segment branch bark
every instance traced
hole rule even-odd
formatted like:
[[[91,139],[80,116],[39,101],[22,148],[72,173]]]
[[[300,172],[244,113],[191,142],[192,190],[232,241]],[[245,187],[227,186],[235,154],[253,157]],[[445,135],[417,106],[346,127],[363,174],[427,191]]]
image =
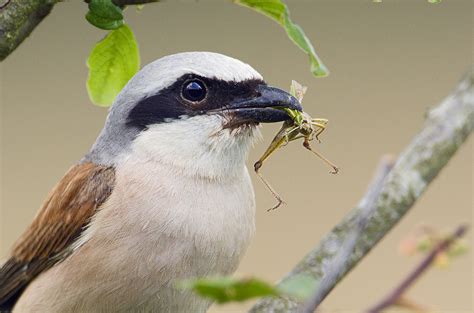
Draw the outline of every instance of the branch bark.
[[[331,290],[400,220],[408,211],[471,133],[474,127],[474,72],[472,67],[466,76],[443,102],[429,111],[423,128],[413,139],[400,155],[396,163],[386,179],[364,231],[359,233],[361,217],[367,212],[362,201],[337,225],[322,240],[309,254],[305,256],[282,281],[298,274],[310,275],[320,282],[317,301],[313,301],[311,308],[315,308]],[[254,313],[260,313],[265,312],[280,313],[297,312],[301,309],[301,304],[290,298],[266,298],[257,302],[249,312]],[[341,252],[350,257],[343,261],[341,266],[337,266]],[[342,251],[341,247],[349,248],[349,251]],[[351,241],[355,241],[355,246],[351,247]]]
[[[0,2],[0,61],[2,61],[22,43],[25,38],[27,38],[37,25],[49,14],[53,7],[59,0],[4,0]]]

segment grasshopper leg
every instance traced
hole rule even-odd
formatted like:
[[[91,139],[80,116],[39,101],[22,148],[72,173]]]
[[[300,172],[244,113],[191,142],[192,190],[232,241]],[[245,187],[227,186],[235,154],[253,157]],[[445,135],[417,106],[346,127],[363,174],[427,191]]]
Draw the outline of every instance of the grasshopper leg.
[[[264,161],[275,151],[279,148],[285,146],[288,142],[290,139],[289,134],[293,133],[294,131],[298,129],[298,127],[293,127],[288,130],[286,130],[282,129],[275,137],[270,145],[259,160],[254,164],[254,170],[257,172],[259,168],[263,165]]]
[[[272,142],[270,146],[260,159],[254,164],[254,169],[256,174],[266,187],[272,194],[276,198],[278,202],[275,206],[267,210],[268,211],[274,210],[280,206],[284,203],[283,199],[280,196],[259,172],[259,170],[262,166],[265,160],[277,149],[281,147],[286,145],[291,140],[293,133],[299,129],[298,125],[288,129],[283,132],[279,132]]]
[[[321,133],[326,129],[324,128],[317,128],[319,129],[315,131],[313,136],[320,144],[321,142],[320,138],[319,140],[319,135],[321,135]]]
[[[328,122],[328,120],[327,119],[319,118],[315,118],[311,120],[316,123],[327,124]]]
[[[316,151],[311,148],[308,138],[305,138],[304,143],[303,141],[303,146],[307,149],[313,153],[321,159],[331,167],[334,168],[332,169],[334,170],[329,173],[336,174],[339,172],[339,168],[322,155]]]
[[[289,129],[286,133],[284,137],[285,138],[285,142],[280,146],[282,147],[286,146],[289,142],[295,140],[295,138],[293,136],[294,132],[299,130],[300,127],[298,126],[294,126],[293,128]]]
[[[326,125],[324,124],[312,121],[311,124],[318,127],[322,129],[325,129],[326,127]]]
[[[281,197],[273,188],[268,182],[262,175],[262,174],[257,171],[254,171],[266,187],[272,194],[278,202],[277,203],[276,205],[268,209],[267,208],[267,212],[274,210],[281,206],[281,205],[286,203],[284,201]]]
[[[296,137],[295,137],[290,140],[291,141],[297,140],[302,138],[306,138],[306,136],[304,135],[300,135]]]
[[[317,142],[321,142],[320,138],[319,140],[319,135],[325,130],[328,120],[324,119],[312,119],[311,122],[312,125],[317,127],[320,128],[316,131],[315,132],[313,136],[319,141]]]
[[[309,141],[316,139],[320,144],[321,142],[321,141],[318,136],[324,131],[324,128],[317,128],[319,129],[315,131],[310,135],[300,135],[293,138],[289,141],[293,141],[299,139],[304,138]]]

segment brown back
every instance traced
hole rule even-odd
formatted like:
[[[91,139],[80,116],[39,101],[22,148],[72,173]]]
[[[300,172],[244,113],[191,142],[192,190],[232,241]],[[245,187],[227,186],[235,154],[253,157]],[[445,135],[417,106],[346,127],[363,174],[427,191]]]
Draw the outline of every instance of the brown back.
[[[34,278],[68,256],[71,251],[70,246],[77,239],[99,207],[103,204],[112,192],[115,181],[115,172],[113,168],[98,165],[91,163],[84,163],[72,167],[54,188],[41,208],[32,223],[15,244],[10,258],[0,269],[0,311],[7,311],[12,309],[15,303],[23,291]]]

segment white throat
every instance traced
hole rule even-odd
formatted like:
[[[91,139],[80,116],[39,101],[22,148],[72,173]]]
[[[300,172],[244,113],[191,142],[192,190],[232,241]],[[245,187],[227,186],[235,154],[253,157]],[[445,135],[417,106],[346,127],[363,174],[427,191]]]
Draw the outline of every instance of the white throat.
[[[142,132],[133,142],[132,149],[135,155],[139,155],[151,162],[156,162],[174,169],[175,174],[210,179],[216,179],[229,178],[235,175],[241,175],[244,166],[250,149],[255,140],[260,133],[256,126],[245,126],[235,129],[223,129],[224,117],[220,115],[203,115],[192,117],[185,117],[181,119],[150,126],[148,130]]]

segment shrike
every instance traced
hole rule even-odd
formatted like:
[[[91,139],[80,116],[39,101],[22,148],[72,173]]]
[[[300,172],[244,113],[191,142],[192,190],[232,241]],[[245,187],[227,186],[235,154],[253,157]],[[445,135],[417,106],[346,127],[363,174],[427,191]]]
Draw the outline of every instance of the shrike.
[[[205,312],[211,303],[194,295],[189,291],[175,288],[176,282],[184,279],[213,275],[228,275],[234,271],[247,247],[255,228],[254,214],[255,206],[254,192],[245,163],[250,147],[258,133],[257,125],[262,122],[276,122],[288,119],[287,115],[274,107],[286,107],[302,111],[299,102],[286,92],[267,85],[260,74],[247,64],[220,54],[205,52],[189,52],[164,57],[144,67],[122,90],[111,108],[103,130],[89,152],[71,168],[53,189],[32,223],[16,243],[9,258],[0,270],[0,308],[17,312],[158,312],[162,313]]]

